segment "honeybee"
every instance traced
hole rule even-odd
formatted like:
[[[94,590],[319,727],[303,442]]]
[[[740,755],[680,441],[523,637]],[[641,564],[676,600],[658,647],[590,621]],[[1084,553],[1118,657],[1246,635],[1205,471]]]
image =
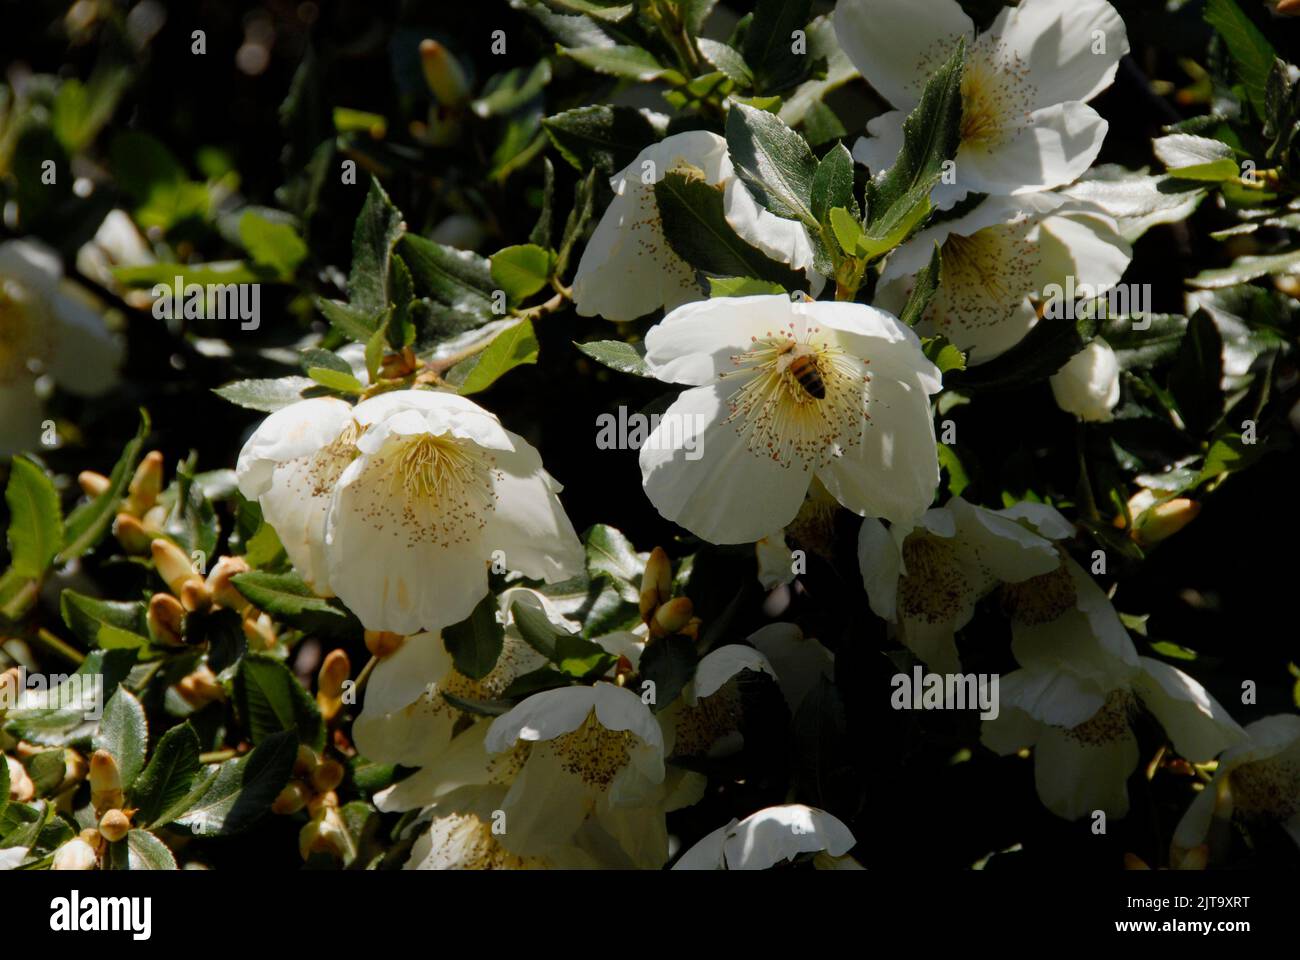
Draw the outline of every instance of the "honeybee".
[[[802,389],[811,397],[816,400],[821,400],[825,398],[826,392],[825,384],[814,356],[806,354],[801,354],[791,359],[787,369]],[[792,340],[780,352],[784,354],[794,349],[795,344]]]

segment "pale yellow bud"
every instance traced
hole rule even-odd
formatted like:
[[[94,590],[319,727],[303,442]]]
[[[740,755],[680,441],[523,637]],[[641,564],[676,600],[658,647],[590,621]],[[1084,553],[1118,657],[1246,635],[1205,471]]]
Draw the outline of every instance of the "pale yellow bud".
[[[255,616],[250,616],[243,620],[243,629],[251,649],[258,650],[268,650],[275,647],[277,638],[273,620],[266,614],[259,614]]]
[[[181,548],[169,540],[160,537],[153,540],[150,549],[156,569],[174,595],[180,596],[184,584],[193,581],[203,582],[194,570],[190,559]]]
[[[112,809],[103,814],[99,823],[99,831],[105,840],[111,843],[117,842],[125,838],[130,829],[130,819],[121,809]]]
[[[206,583],[216,603],[223,607],[234,609],[243,615],[252,605],[237,589],[231,581],[234,576],[251,571],[250,566],[244,558],[235,556],[223,556],[216,563],[209,574]]]
[[[124,801],[119,769],[114,757],[107,750],[99,749],[91,755],[89,767],[89,780],[91,788],[91,802],[97,814],[102,814],[111,809],[120,808]]]
[[[402,646],[406,639],[404,635],[390,632],[366,630],[364,634],[365,645],[370,653],[374,656],[381,659],[392,655]]]
[[[665,551],[660,547],[655,547],[650,554],[642,577],[639,600],[639,608],[642,619],[648,622],[658,607],[669,600],[671,593],[672,572],[671,563]]]
[[[440,43],[432,39],[426,39],[420,43],[419,51],[425,79],[430,89],[441,104],[448,107],[457,107],[468,101],[470,93],[469,85],[464,71],[456,57]]]
[[[292,772],[295,777],[306,777],[315,769],[319,761],[315,752],[310,747],[300,743]]]
[[[651,626],[652,632],[656,635],[669,635],[678,633],[689,623],[693,615],[693,605],[690,599],[686,597],[678,597],[661,605],[655,613]]]
[[[1140,515],[1134,518],[1133,538],[1142,546],[1154,545],[1172,536],[1192,521],[1201,511],[1201,503],[1184,498],[1175,498],[1151,507]]]
[[[187,611],[194,613],[202,613],[211,608],[214,597],[204,581],[196,578],[183,583],[179,593],[182,605]]]
[[[111,530],[121,546],[128,554],[139,555],[149,552],[151,543],[154,538],[138,518],[127,512],[120,512],[116,516]]]
[[[78,752],[70,748],[64,748],[64,776],[55,793],[61,793],[81,782],[87,775],[89,766],[85,758]]]
[[[345,772],[343,765],[334,759],[324,759],[310,775],[311,786],[319,793],[327,793],[336,789],[343,780]]]
[[[9,800],[25,803],[33,799],[35,794],[35,788],[23,764],[14,758],[7,756],[5,758],[9,775]]]
[[[83,839],[77,837],[60,846],[55,852],[51,866],[52,870],[91,870],[97,867],[97,857],[95,849]]]
[[[272,812],[279,815],[290,815],[304,809],[311,795],[309,787],[300,781],[291,781],[280,793],[271,806]]]
[[[323,717],[327,723],[331,722],[342,708],[342,696],[344,685],[351,673],[351,665],[346,653],[341,649],[333,649],[324,658],[318,677],[318,686],[317,701]]]
[[[309,813],[314,816],[318,815],[324,808],[338,808],[338,802],[337,794],[331,791],[315,794],[309,801],[307,808]]]
[[[108,490],[111,482],[108,477],[93,471],[83,471],[77,477],[78,483],[84,493],[91,498],[97,498]]]
[[[303,827],[299,837],[300,854],[305,862],[314,853],[322,853],[341,859],[346,853],[349,847],[345,825],[337,810],[331,807],[326,807],[316,814],[310,822]]]
[[[78,834],[79,838],[91,846],[96,853],[100,852],[103,846],[103,838],[96,827],[87,827]]]
[[[162,453],[158,451],[150,451],[142,460],[138,466],[128,489],[128,496],[125,501],[124,506],[127,511],[137,516],[141,516],[154,506],[163,487],[163,476],[164,462]]]
[[[168,645],[177,646],[183,644],[185,611],[180,601],[170,594],[158,593],[152,596],[149,602],[146,619],[151,633],[158,642]]]
[[[192,673],[183,678],[175,684],[176,691],[184,700],[196,709],[200,709],[210,703],[224,699],[224,690],[217,678],[207,666],[201,666]]]

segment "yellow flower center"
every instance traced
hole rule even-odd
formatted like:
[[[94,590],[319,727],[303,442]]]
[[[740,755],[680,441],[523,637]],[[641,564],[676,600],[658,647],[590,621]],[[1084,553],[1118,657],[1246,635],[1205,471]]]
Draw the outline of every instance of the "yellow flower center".
[[[1003,584],[1001,595],[1003,610],[1010,619],[1022,625],[1040,625],[1057,619],[1075,607],[1078,598],[1076,587],[1068,569],[1063,563],[1054,570],[1018,583]]]
[[[1114,690],[1109,693],[1104,704],[1093,717],[1078,726],[1066,730],[1066,736],[1084,745],[1091,746],[1100,746],[1111,743],[1121,738],[1130,729],[1132,715],[1137,702],[1129,690]]]
[[[902,553],[906,574],[900,578],[898,586],[898,607],[904,618],[934,624],[949,622],[973,599],[973,587],[958,559],[956,547],[952,540],[917,530],[905,539]]]
[[[1023,221],[985,228],[969,236],[950,234],[943,243],[940,287],[927,312],[927,317],[939,333],[952,337],[954,328],[961,331],[992,327],[1014,315],[1023,305],[1025,298],[1035,293],[1034,279],[1041,257],[1039,246],[1026,239],[1031,223]]]
[[[600,724],[593,709],[580,727],[555,739],[551,743],[562,769],[580,779],[591,788],[608,789],[614,779],[628,764],[634,735],[629,731],[612,731]]]
[[[727,399],[730,411],[725,423],[733,423],[752,454],[777,461],[782,467],[798,466],[806,471],[824,466],[859,441],[868,421],[866,386],[870,381],[861,361],[817,338],[821,328],[812,328],[801,338],[797,338],[793,322],[786,331],[768,332],[763,338],[754,338],[750,349],[730,358],[736,369],[723,373],[723,378],[743,378],[745,382]]]
[[[1265,815],[1285,820],[1300,811],[1300,757],[1285,754],[1246,763],[1231,772],[1230,779],[1232,793],[1238,809],[1248,815]]]

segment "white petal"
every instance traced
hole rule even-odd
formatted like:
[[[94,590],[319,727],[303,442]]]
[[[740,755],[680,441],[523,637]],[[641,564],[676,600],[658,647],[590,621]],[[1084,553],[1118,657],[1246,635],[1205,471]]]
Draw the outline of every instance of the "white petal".
[[[580,778],[564,770],[554,751],[547,746],[535,747],[512,784],[501,806],[506,816],[506,831],[500,838],[500,842],[513,852],[523,855],[543,855],[551,848],[566,841],[574,835],[591,811],[592,795]]]
[[[1245,738],[1245,733],[1221,705],[1195,680],[1170,665],[1148,657],[1141,657],[1142,671],[1134,681],[1134,687],[1144,704],[1159,720],[1179,754],[1194,762],[1204,762],[1212,759],[1224,750]]]
[[[353,408],[344,401],[333,398],[315,398],[296,402],[269,415],[257,428],[241,450],[236,469],[241,491],[246,498],[257,499],[271,487],[274,465],[309,456],[335,440],[351,417]]]
[[[866,126],[867,136],[861,137],[854,143],[852,150],[854,160],[864,165],[874,175],[886,170],[894,164],[904,144],[904,131],[903,124],[907,115],[903,110],[893,110],[869,119]]]
[[[731,829],[723,844],[723,857],[728,870],[758,870],[767,869],[801,854],[825,851],[836,857],[847,853],[856,843],[852,833],[839,819],[822,810],[797,804],[765,808],[742,820]]]
[[[963,145],[956,160],[958,182],[970,191],[997,194],[1017,194],[1047,189],[1073,182],[1089,167],[1099,152],[1108,128],[1107,122],[1088,105],[1074,101],[1035,110],[1014,132],[1009,139],[992,148],[969,144]]]
[[[813,265],[813,251],[807,228],[800,222],[777,217],[759,205],[741,180],[734,178],[727,182],[724,192],[724,216],[729,224],[743,240],[763,251],[771,258],[790,265],[795,270],[810,271]]]
[[[959,37],[973,34],[973,23],[955,0],[840,0],[833,15],[836,36],[844,52],[872,86],[895,107],[909,108],[918,101],[928,76],[944,63]]]
[[[753,339],[787,327],[792,319],[793,305],[786,295],[762,295],[737,298],[718,298],[687,304],[672,311],[646,334],[646,362],[652,375],[663,381],[695,385],[710,383],[722,373],[735,369],[731,357],[748,347]]]
[[[764,654],[775,670],[778,682],[791,713],[795,712],[807,694],[820,683],[821,678],[833,679],[835,656],[815,638],[805,638],[797,625],[785,623],[775,623],[767,625],[748,637],[747,641]]]
[[[498,753],[511,748],[518,740],[535,741],[551,740],[577,729],[586,719],[595,705],[595,687],[572,686],[533,694],[506,713],[493,721],[485,742],[488,753]]]
[[[1051,389],[1059,408],[1085,421],[1102,422],[1112,420],[1112,412],[1120,397],[1119,366],[1114,350],[1099,336],[1091,341],[1050,378]]]
[[[771,590],[778,586],[792,582],[795,578],[793,554],[785,539],[783,531],[777,531],[758,540],[755,544],[755,548],[759,580],[765,590]]]
[[[812,474],[797,466],[783,466],[778,461],[753,454],[736,424],[723,423],[729,412],[727,401],[733,387],[716,384],[687,390],[676,399],[639,452],[644,491],[660,514],[708,541],[719,544],[753,542],[793,520],[803,502]]]
[[[1014,671],[1001,678],[999,686],[999,700],[1004,706],[1018,709],[1042,723],[1071,729],[1092,718],[1105,704],[1108,691],[1068,671],[1032,666]]]
[[[1188,851],[1205,843],[1209,835],[1215,810],[1216,787],[1212,783],[1196,794],[1175,829],[1171,845],[1174,850]]]
[[[1076,528],[1061,513],[1051,506],[1030,501],[1022,501],[997,512],[1001,515],[1016,520],[1026,520],[1040,536],[1053,540],[1067,539],[1074,536]]]
[[[703,657],[698,664],[692,684],[694,697],[687,700],[693,704],[696,698],[706,698],[717,692],[723,685],[745,670],[764,673],[777,680],[777,674],[765,656],[755,648],[740,644],[729,644],[719,647]]]
[[[1095,810],[1103,811],[1109,817],[1122,817],[1128,812],[1129,802],[1126,781],[1138,763],[1138,745],[1130,729],[1114,740],[1098,745],[1084,744],[1058,729],[1046,728],[1035,747],[1035,780],[1040,799],[1054,813],[1066,819],[1075,820],[1092,815]]]
[[[113,388],[118,381],[118,371],[124,355],[124,348],[120,339],[109,332],[100,314],[88,304],[68,293],[59,291],[52,296],[50,302],[56,322],[56,334],[47,369],[60,387],[79,396],[98,396]]]
[[[581,574],[585,569],[585,554],[566,512],[556,496],[562,487],[543,469],[540,453],[522,438],[506,431],[515,446],[511,451],[497,451],[495,461],[498,472],[494,485],[499,498],[496,508],[488,518],[484,541],[490,549],[503,551],[507,567],[531,578],[553,583]]]
[[[673,866],[672,870],[724,870],[723,847],[727,837],[731,835],[738,822],[734,817],[730,823],[708,834],[681,855]]]
[[[888,529],[878,520],[872,517],[865,517],[860,530],[858,544],[858,559],[864,585],[871,608],[878,616],[890,621],[896,620],[898,582],[902,572],[901,540],[909,531],[906,524],[896,524],[894,528]],[[901,531],[902,537],[896,535],[894,531]]]
[[[1023,0],[1018,6],[1004,8],[989,29],[989,34],[998,37],[1027,64],[1035,93],[1033,105],[1037,107],[1075,100],[1088,101],[1112,83],[1120,60],[1129,50],[1124,23],[1114,8],[1104,0]]]
[[[1000,755],[1004,756],[1035,745],[1044,728],[1042,723],[1020,708],[1009,706],[1000,706],[998,716],[982,720],[981,741],[987,748]]]
[[[958,521],[962,539],[976,548],[981,562],[997,580],[1005,582],[1019,582],[1051,571],[1059,565],[1059,557],[1053,544],[1007,517],[967,502],[958,496],[947,505]]]
[[[26,847],[12,847],[8,848],[0,849],[0,871],[15,870],[27,857],[28,851]]]
[[[395,712],[423,697],[431,685],[439,684],[452,668],[452,660],[439,636],[427,633],[420,633],[406,639],[396,651],[378,661],[367,680],[362,715],[371,712],[382,714]]]
[[[593,701],[597,719],[604,728],[613,731],[630,731],[644,744],[662,755],[663,747],[662,732],[652,713],[639,696],[628,690],[610,683],[598,682],[591,688],[594,692]],[[662,780],[662,760],[660,760],[658,780]]]

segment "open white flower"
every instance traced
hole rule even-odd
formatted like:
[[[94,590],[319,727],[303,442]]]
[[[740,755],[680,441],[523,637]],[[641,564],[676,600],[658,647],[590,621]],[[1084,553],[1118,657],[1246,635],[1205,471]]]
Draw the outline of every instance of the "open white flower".
[[[43,407],[41,396],[51,382],[77,396],[100,396],[115,385],[123,351],[119,340],[107,329],[100,315],[64,283],[62,265],[55,251],[36,241],[24,239],[0,242],[0,455],[7,456],[36,448],[40,442]]]
[[[640,811],[662,819],[661,788],[665,781],[663,728],[638,695],[614,684],[599,682],[591,686],[566,687],[535,694],[492,723],[484,743],[489,753],[507,753],[522,743],[528,746],[527,755],[502,802],[510,848],[521,855],[544,855],[547,849],[575,835],[589,818],[632,853],[643,851],[645,822],[635,815]],[[666,833],[649,861],[666,850]]]
[[[644,149],[630,165],[610,179],[615,196],[586,246],[575,275],[573,290],[576,311],[583,316],[600,315],[617,322],[632,320],[661,308],[668,310],[706,296],[696,278],[696,270],[675,253],[666,240],[653,186],[669,172],[692,168],[701,171],[709,183],[723,187],[725,218],[741,238],[795,269],[808,271],[816,294],[825,280],[811,271],[813,252],[805,227],[798,222],[779,218],[759,206],[737,176],[727,154],[726,140],[710,131],[690,131],[670,136]]]
[[[835,656],[815,638],[805,637],[799,626],[789,623],[774,623],[763,627],[747,638],[747,642],[764,654],[775,672],[779,686],[792,715],[796,713],[807,694],[823,680],[833,680]]]
[[[699,661],[692,679],[685,687],[680,698],[664,709],[660,716],[665,727],[671,730],[671,736],[664,744],[669,757],[726,756],[735,753],[744,745],[741,731],[745,701],[739,680],[746,671],[776,679],[775,671],[763,653],[753,647],[741,644],[727,644],[713,650]]]
[[[1131,725],[1139,708],[1144,708],[1158,720],[1178,753],[1193,762],[1205,762],[1240,740],[1242,730],[1200,684],[1177,669],[1153,659],[1140,656],[1136,667],[1116,662],[1110,683],[1076,674],[1065,661],[1054,668],[1037,666],[1014,671],[1001,679],[999,716],[983,722],[982,743],[1003,756],[1029,746],[1034,748],[1035,781],[1040,799],[1048,809],[1065,819],[1080,819],[1099,809],[1112,817],[1123,817],[1130,807],[1126,783],[1139,761],[1138,744]]]
[[[898,624],[898,638],[935,672],[956,672],[960,668],[954,634],[971,620],[977,602],[1000,583],[1018,583],[1057,569],[1061,561],[1052,542],[1027,528],[1003,512],[990,511],[955,496],[945,507],[928,509],[914,525],[896,523],[887,529],[877,520],[866,517],[860,530],[858,548],[859,564],[871,607],[880,617]]]
[[[360,403],[351,412],[358,429],[356,456],[340,475],[327,516],[326,543],[330,585],[367,628],[411,635],[421,629],[433,632],[467,617],[488,589],[487,574],[493,553],[500,550],[509,569],[553,583],[583,571],[584,552],[557,497],[561,487],[543,468],[538,452],[520,437],[503,428],[496,417],[467,399],[446,392],[408,390],[385,393]]]
[[[1120,396],[1119,367],[1115,352],[1104,339],[1098,337],[1089,342],[1084,349],[1070,359],[1049,381],[1057,404],[1061,409],[1086,421],[1109,421]]]
[[[707,835],[684,853],[672,867],[676,870],[765,870],[804,854],[825,852],[836,858],[845,854],[857,843],[848,828],[837,818],[825,811],[799,804],[789,804],[762,809],[740,821],[734,819],[727,825]]]
[[[331,596],[325,547],[326,518],[339,478],[357,454],[355,443],[357,429],[352,417],[353,407],[341,399],[321,397],[299,401],[270,414],[253,433],[239,455],[236,471],[242,495],[259,503],[266,521],[274,528],[299,575],[321,596]]]
[[[1103,291],[1117,284],[1131,261],[1131,246],[1118,234],[1115,222],[1098,208],[1048,191],[1024,196],[987,198],[965,215],[938,223],[924,230],[891,254],[881,275],[876,304],[886,309],[901,307],[914,284],[915,274],[927,265],[937,243],[941,248],[940,285],[916,329],[923,335],[942,335],[968,355],[970,365],[985,363],[1016,345],[1040,322],[1067,323],[1071,320],[1042,318],[1040,304],[1087,284],[1095,291]]]
[[[917,335],[891,315],[854,303],[798,302],[777,295],[710,299],[677,308],[646,334],[646,361],[651,374],[666,382],[690,385],[667,410],[640,451],[643,486],[659,513],[712,543],[753,542],[792,522],[815,476],[843,506],[859,514],[902,520],[916,516],[930,503],[939,475],[929,396],[940,389],[940,371],[924,357]]]
[[[1296,843],[1300,846],[1300,715],[1283,714],[1266,717],[1247,725],[1244,730],[1245,740],[1226,749],[1219,761],[1212,783],[1197,795],[1176,828],[1172,844],[1172,859],[1178,860],[1211,838],[1214,824],[1229,822],[1236,814],[1248,819],[1276,820]]]
[[[353,738],[362,755],[373,761],[421,768],[430,765],[449,747],[455,734],[478,718],[447,701],[444,692],[468,701],[496,701],[517,678],[545,665],[545,658],[525,642],[514,623],[511,608],[516,601],[540,609],[558,629],[575,629],[577,625],[562,618],[541,594],[526,588],[512,588],[501,593],[496,617],[504,626],[502,648],[493,669],[477,680],[459,672],[441,637],[423,632],[407,638],[398,650],[378,661],[366,685],[363,708],[353,725]],[[422,777],[417,773],[375,799],[381,810],[404,810],[426,805],[433,798],[421,790]]]
[[[833,18],[840,45],[868,82],[896,108],[868,122],[869,137],[857,141],[853,156],[874,172],[892,165],[902,143],[902,125],[908,111],[918,103],[928,77],[949,58],[961,37],[968,39],[966,64],[961,83],[963,115],[955,184],[941,184],[935,191],[936,202],[944,208],[970,191],[998,195],[1031,192],[1071,183],[1097,158],[1108,124],[1086,103],[1109,85],[1128,46],[1123,20],[1105,0],[1027,0],[1002,10],[988,29],[976,36],[973,23],[956,0],[840,0]]]

